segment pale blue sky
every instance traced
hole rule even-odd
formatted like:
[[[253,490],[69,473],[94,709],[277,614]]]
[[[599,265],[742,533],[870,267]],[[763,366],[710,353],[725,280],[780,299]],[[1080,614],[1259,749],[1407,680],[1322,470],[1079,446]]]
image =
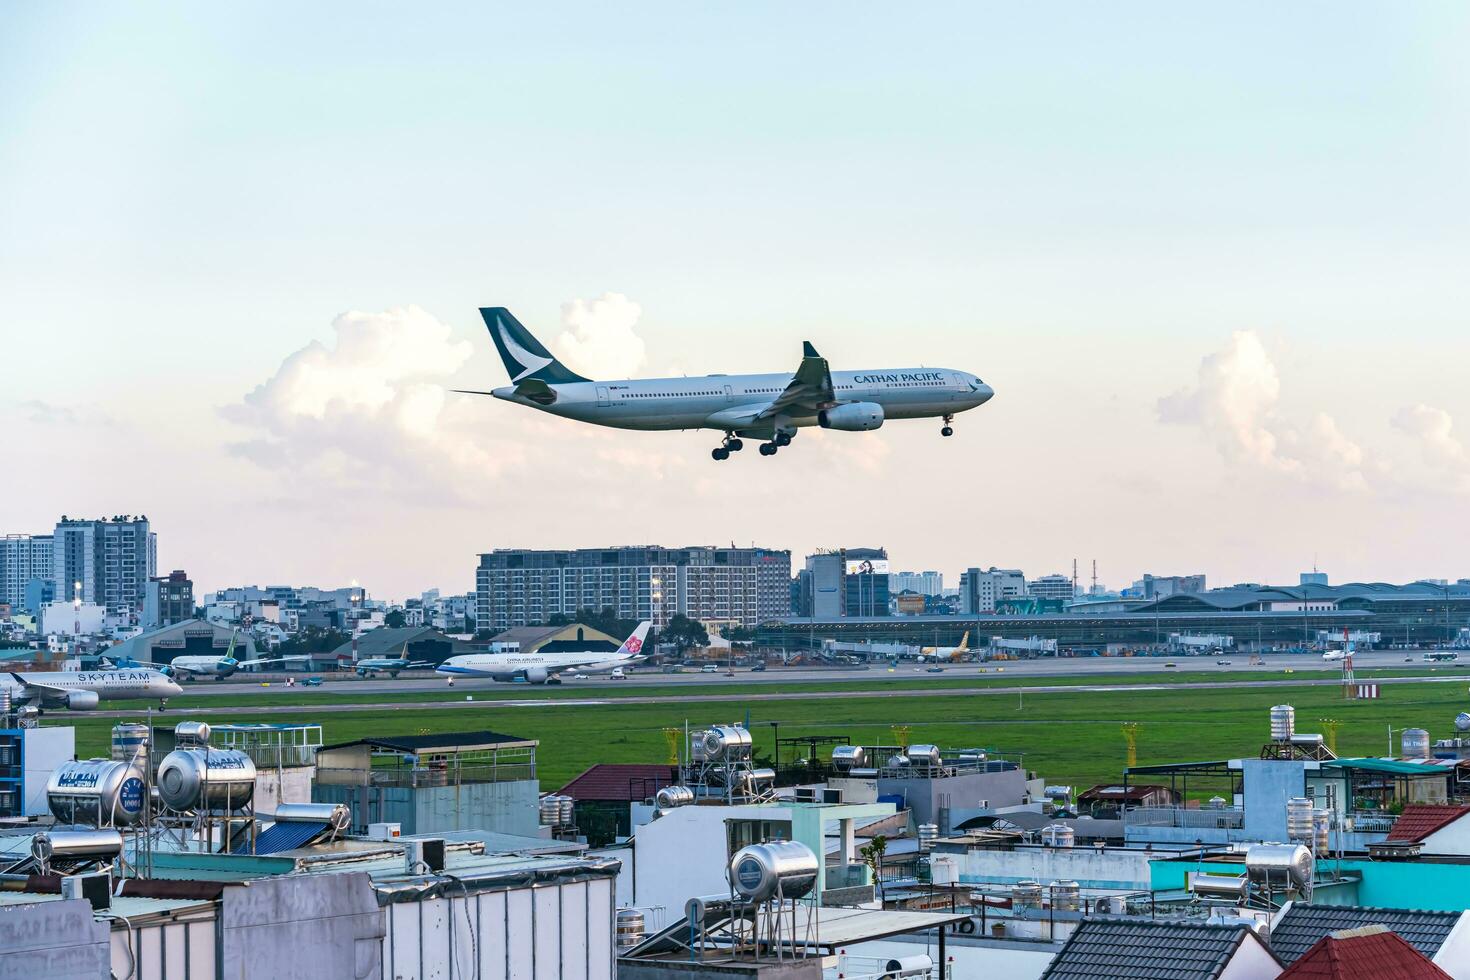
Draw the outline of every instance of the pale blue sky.
[[[1039,574],[1097,555],[1108,579],[1200,568],[1223,578],[1288,578],[1316,552],[1328,570],[1351,576],[1467,575],[1464,473],[1450,448],[1427,470],[1394,414],[1422,402],[1470,426],[1463,367],[1470,352],[1470,10],[1460,4],[1239,4],[1208,11],[1160,5],[789,5],[403,9],[386,5],[11,5],[0,11],[0,286],[11,444],[51,477],[7,489],[1,531],[30,530],[67,511],[149,511],[164,538],[162,562],[192,568],[205,584],[357,577],[381,592],[467,585],[472,551],[499,545],[756,540],[784,547],[885,542],[905,568],[1011,563]],[[1000,394],[944,444],[919,422],[790,462],[740,459],[711,481],[705,436],[603,436],[606,514],[581,524],[583,485],[529,500],[513,464],[455,503],[326,478],[286,479],[227,448],[260,435],[220,416],[347,311],[419,305],[475,347],[454,380],[483,388],[502,379],[473,311],[481,304],[508,304],[548,342],[561,331],[560,305],[613,290],[641,304],[646,373],[785,369],[808,336],[841,368],[925,361],[978,371]],[[1160,423],[1157,399],[1193,385],[1201,359],[1254,330],[1280,376],[1269,425],[1304,433],[1323,412],[1369,457],[1369,491],[1280,466],[1249,469],[1219,448],[1221,426]],[[476,407],[499,458],[565,435],[503,405]],[[331,514],[335,547],[304,549],[277,539],[318,529]],[[817,513],[803,505],[819,475],[845,489]],[[415,529],[391,561],[380,536]]]

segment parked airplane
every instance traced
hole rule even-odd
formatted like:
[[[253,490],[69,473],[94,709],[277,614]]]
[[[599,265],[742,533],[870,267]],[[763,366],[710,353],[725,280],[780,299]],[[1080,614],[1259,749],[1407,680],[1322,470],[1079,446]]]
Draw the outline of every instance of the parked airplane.
[[[460,391],[469,394],[486,394],[555,415],[599,425],[638,430],[712,429],[725,432],[722,444],[711,452],[714,459],[723,460],[742,448],[745,438],[761,439],[760,454],[771,455],[790,443],[799,428],[813,426],[842,431],[866,431],[879,428],[888,419],[942,418],[941,435],[951,437],[953,416],[986,403],[994,390],[972,373],[940,368],[903,368],[834,372],[809,342],[804,342],[804,356],[794,374],[726,375],[637,380],[592,381],[567,369],[504,307],[481,308],[480,312],[513,383],[490,391]]]
[[[643,620],[616,652],[610,654],[605,651],[572,651],[541,653],[495,653],[459,655],[448,658],[435,672],[448,676],[451,684],[455,676],[490,677],[497,681],[508,682],[523,678],[531,684],[557,683],[555,674],[568,669],[591,671],[612,670],[630,665],[646,658],[640,654],[652,622]]]
[[[104,700],[159,700],[161,709],[165,708],[169,697],[182,693],[180,686],[160,671],[148,669],[112,669],[114,670],[7,673],[0,674],[0,689],[8,689],[13,704],[41,707],[60,707],[75,710],[93,710]]]
[[[371,658],[360,661],[354,666],[358,675],[363,677],[375,676],[379,673],[386,673],[392,678],[396,678],[401,670],[417,669],[434,665],[429,661],[410,661],[402,657],[397,658]]]
[[[187,657],[177,657],[165,664],[153,664],[139,663],[131,657],[120,657],[114,662],[117,667],[142,667],[162,673],[180,680],[192,680],[196,677],[211,677],[218,681],[232,676],[243,667],[253,667],[257,664],[278,664],[290,660],[307,660],[307,657],[258,657],[253,660],[235,660],[235,636],[231,635],[224,657],[211,657],[207,655],[191,655]]]
[[[953,661],[959,661],[968,651],[968,630],[963,635],[961,640],[957,646],[949,647],[936,646],[932,647],[922,647],[918,659],[922,661],[930,659],[938,660],[943,659],[949,659]]]

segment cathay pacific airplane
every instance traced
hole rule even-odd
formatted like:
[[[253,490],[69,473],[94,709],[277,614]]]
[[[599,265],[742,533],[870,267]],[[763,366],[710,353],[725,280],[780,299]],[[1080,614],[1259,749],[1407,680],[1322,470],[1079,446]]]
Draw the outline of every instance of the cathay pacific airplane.
[[[579,669],[596,672],[629,666],[646,658],[641,652],[651,625],[651,621],[642,621],[614,654],[603,651],[578,651],[469,654],[450,657],[436,668],[436,672],[447,676],[451,684],[456,676],[492,678],[496,681],[511,682],[521,679],[533,684],[557,683],[555,673],[566,670]]]
[[[479,310],[513,383],[490,391],[460,391],[469,394],[486,394],[552,414],[598,425],[637,430],[711,429],[724,432],[723,443],[711,452],[718,461],[743,448],[743,439],[761,439],[760,455],[774,455],[780,447],[788,445],[800,427],[816,426],[845,432],[878,429],[888,419],[942,418],[941,435],[951,437],[953,416],[986,403],[994,390],[972,373],[940,368],[902,368],[833,372],[809,341],[804,343],[804,357],[794,373],[708,376],[635,380],[592,381],[571,371],[553,357],[506,308],[494,307]]]

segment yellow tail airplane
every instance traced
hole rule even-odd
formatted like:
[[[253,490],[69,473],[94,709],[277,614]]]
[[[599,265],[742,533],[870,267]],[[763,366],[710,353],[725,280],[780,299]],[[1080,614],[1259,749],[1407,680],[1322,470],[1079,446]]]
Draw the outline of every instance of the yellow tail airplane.
[[[920,649],[919,660],[933,659],[938,660],[946,657],[953,662],[959,662],[968,651],[968,631],[966,631],[958,645],[953,647],[924,647]]]

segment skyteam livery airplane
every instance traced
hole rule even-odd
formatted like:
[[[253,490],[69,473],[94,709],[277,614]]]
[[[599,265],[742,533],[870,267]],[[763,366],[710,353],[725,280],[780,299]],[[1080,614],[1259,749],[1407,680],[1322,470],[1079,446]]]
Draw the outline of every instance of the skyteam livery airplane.
[[[993,389],[972,373],[940,368],[911,368],[832,372],[810,342],[804,342],[804,356],[794,374],[726,375],[638,380],[593,381],[572,372],[552,356],[506,308],[492,307],[480,311],[513,384],[490,391],[461,391],[468,394],[487,394],[556,415],[603,426],[642,430],[709,429],[725,432],[722,444],[711,452],[718,461],[743,448],[743,438],[761,439],[760,454],[769,456],[789,444],[800,427],[816,426],[845,432],[878,429],[887,419],[941,418],[941,435],[951,436],[954,415],[982,405],[993,396]]]

